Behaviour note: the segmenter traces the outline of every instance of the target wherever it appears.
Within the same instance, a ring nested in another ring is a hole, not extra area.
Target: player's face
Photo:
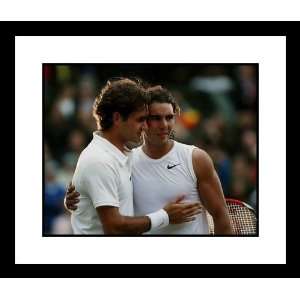
[[[125,141],[127,142],[131,142],[138,143],[141,141],[143,132],[147,127],[147,122],[146,122],[148,115],[148,110],[149,109],[145,108],[141,110],[131,113],[126,121],[122,121],[121,128],[122,135]]]
[[[175,114],[172,105],[169,103],[152,103],[149,107],[149,112],[148,119],[147,123],[148,127],[145,131],[145,138],[149,143],[160,145],[168,142],[170,134],[175,124]]]

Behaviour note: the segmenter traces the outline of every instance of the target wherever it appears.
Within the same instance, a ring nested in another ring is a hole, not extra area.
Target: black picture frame
[[[144,278],[180,278],[185,277],[192,278],[231,278],[242,277],[246,278],[265,277],[271,278],[282,277],[298,277],[300,273],[296,253],[297,234],[292,232],[297,226],[297,203],[291,203],[293,198],[291,194],[293,184],[292,180],[287,180],[287,217],[286,264],[211,264],[192,265],[186,264],[175,265],[149,264],[110,264],[94,265],[90,264],[84,265],[70,264],[66,265],[60,264],[37,264],[31,265],[15,263],[15,173],[15,118],[14,114],[15,108],[15,51],[15,36],[50,36],[54,35],[85,36],[141,35],[158,36],[258,36],[286,36],[287,98],[291,100],[291,95],[296,95],[297,79],[291,75],[297,70],[297,55],[299,48],[296,44],[298,22],[292,22],[95,22],[90,22],[1,22],[2,54],[5,57],[1,76],[8,92],[7,97],[12,118],[11,123],[11,131],[6,140],[12,147],[7,155],[12,161],[9,173],[11,192],[4,204],[6,213],[2,221],[3,235],[5,240],[2,244],[4,260],[0,271],[1,277],[40,277],[49,278],[60,277],[79,278],[83,277],[98,278],[133,278],[137,277]],[[291,123],[287,123],[287,137],[292,134],[295,124],[289,119]],[[287,106],[287,114],[291,112],[291,106]],[[24,195],[24,199],[28,199],[29,195]]]

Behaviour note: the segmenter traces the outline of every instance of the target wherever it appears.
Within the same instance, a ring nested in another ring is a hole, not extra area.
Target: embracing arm
[[[101,206],[97,208],[97,212],[103,226],[104,232],[106,234],[110,234],[114,235],[119,234],[141,234],[146,231],[150,230],[151,224],[150,218],[146,216],[138,217],[132,217],[124,216],[119,213],[119,209],[117,207],[107,206]]]
[[[98,206],[96,209],[104,230],[104,234],[140,234],[149,230],[152,224],[149,216],[133,217],[124,216],[120,214],[118,207],[110,206]],[[201,213],[201,205],[198,203],[182,203],[184,196],[178,196],[175,200],[170,202],[163,208],[167,214],[170,224],[177,224],[187,222],[194,220],[196,214]],[[66,197],[66,207],[73,211],[77,209],[77,205],[80,201],[78,197],[80,194],[76,191],[74,186],[70,184],[67,190]]]
[[[192,221],[195,215],[200,213],[201,210],[200,203],[182,203],[184,196],[179,196],[168,204],[162,209],[156,212],[140,217],[131,217],[122,215],[119,210],[118,187],[118,175],[112,167],[106,164],[91,164],[84,174],[81,184],[84,188],[86,194],[93,204],[96,210],[103,227],[105,234],[140,234],[154,228],[160,228],[168,225],[169,223],[174,224]],[[74,186],[70,185],[66,197],[66,208],[75,210],[77,207],[79,193],[75,190]],[[132,201],[130,198],[128,201]]]
[[[195,149],[192,156],[193,160],[193,165],[196,176],[197,177],[198,191],[204,206],[206,208],[213,218],[215,231],[215,234],[225,235],[230,234],[234,234],[230,222],[229,215],[224,196],[221,184],[214,166],[212,161],[208,154],[204,151],[200,149]]]
[[[97,212],[103,226],[105,234],[141,234],[151,229],[153,219],[147,216],[135,217],[124,216],[120,214],[118,207],[106,206],[101,206],[97,208]],[[184,196],[178,196],[175,200],[168,203],[162,210],[150,215],[158,214],[158,223],[160,223],[167,218],[167,223],[173,224],[177,224],[191,221],[195,219],[195,215],[199,214],[201,211],[201,207],[199,203],[182,203]],[[158,226],[163,224],[157,224]]]

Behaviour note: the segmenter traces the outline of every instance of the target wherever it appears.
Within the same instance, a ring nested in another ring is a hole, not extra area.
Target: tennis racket
[[[226,203],[228,208],[231,224],[235,235],[257,235],[257,220],[255,210],[249,205],[239,200],[235,199],[227,198]],[[213,235],[214,233],[214,224],[212,216],[206,211],[208,221],[209,229],[209,233]]]

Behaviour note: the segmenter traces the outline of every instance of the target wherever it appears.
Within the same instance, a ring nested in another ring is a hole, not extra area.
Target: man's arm
[[[148,216],[134,217],[130,217],[121,215],[118,207],[108,206],[98,206],[96,209],[104,230],[104,234],[128,234],[137,235],[150,230],[152,224]],[[193,221],[196,218],[194,216],[201,212],[201,205],[198,203],[182,203],[184,196],[178,196],[175,200],[170,202],[163,208],[168,216],[169,222],[171,224],[176,224]],[[74,186],[70,184],[67,190],[65,198],[66,208],[70,210],[76,210],[79,202],[79,193],[76,191]]]
[[[134,217],[130,217],[121,215],[117,207],[107,206],[101,206],[97,208],[98,214],[104,229],[105,234],[141,234],[145,232],[150,230],[152,225],[149,216]],[[167,217],[170,224],[177,224],[191,221],[195,219],[195,215],[201,213],[201,208],[199,203],[181,203],[184,197],[185,196],[179,196],[173,201],[168,204],[163,208],[165,212],[160,212],[163,214],[167,214]]]
[[[197,178],[198,190],[200,196],[204,206],[213,217],[214,224],[215,234],[234,234],[230,223],[229,215],[224,196],[220,181],[217,174],[212,161],[208,154],[204,151],[200,149],[195,149],[193,152],[192,158],[194,170]]]
[[[119,208],[110,206],[101,206],[97,208],[97,212],[103,226],[104,233],[113,235],[124,234],[130,234],[137,235],[150,230],[151,226],[150,218],[145,216],[141,217],[130,217],[124,216],[119,213]]]

